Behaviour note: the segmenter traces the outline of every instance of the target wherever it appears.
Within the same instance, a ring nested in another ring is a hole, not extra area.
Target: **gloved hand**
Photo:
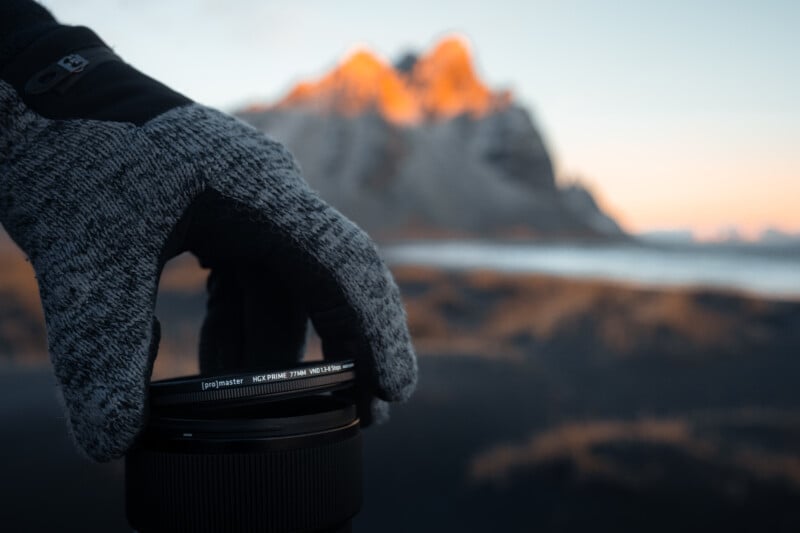
[[[123,63],[89,29],[61,26],[39,14],[40,29],[17,40],[14,56],[0,59],[0,221],[31,260],[37,274],[46,321],[50,354],[65,403],[71,433],[87,454],[99,462],[123,455],[138,435],[147,415],[147,389],[160,335],[154,309],[160,272],[166,260],[187,249],[211,270],[208,316],[201,332],[201,370],[213,372],[286,365],[298,359],[304,340],[306,320],[310,318],[322,339],[325,358],[357,358],[363,399],[406,400],[415,387],[417,367],[398,290],[368,235],[318,197],[303,180],[296,163],[284,147],[241,121],[188,100]],[[367,421],[371,414],[364,404],[359,413]]]

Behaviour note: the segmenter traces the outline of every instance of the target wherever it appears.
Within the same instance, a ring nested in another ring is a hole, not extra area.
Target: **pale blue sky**
[[[299,79],[319,76],[356,45],[366,45],[392,60],[406,49],[426,49],[446,32],[464,33],[473,44],[479,71],[490,86],[508,88],[534,112],[553,152],[560,175],[579,175],[597,191],[604,203],[632,229],[687,226],[708,234],[721,225],[738,224],[751,232],[771,223],[788,229],[800,229],[800,35],[800,2],[788,1],[494,1],[394,1],[116,0],[44,0],[63,22],[90,25],[133,65],[198,100],[230,111],[245,102],[276,99]]]

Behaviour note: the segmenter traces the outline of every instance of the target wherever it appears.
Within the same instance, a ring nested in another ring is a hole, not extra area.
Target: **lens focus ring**
[[[361,505],[362,483],[361,459],[362,447],[360,432],[356,421],[351,427],[333,432],[296,439],[297,446],[287,445],[286,439],[261,439],[252,443],[252,450],[245,452],[238,450],[234,453],[182,453],[144,445],[132,451],[126,458],[128,518],[132,526],[142,533],[167,532],[231,532],[254,531],[264,532],[315,531],[345,522],[357,513]],[[278,446],[273,445],[276,440],[284,441]]]

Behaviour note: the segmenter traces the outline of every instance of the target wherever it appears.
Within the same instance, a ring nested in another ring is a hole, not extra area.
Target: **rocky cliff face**
[[[460,38],[449,38],[424,57],[406,56],[396,68],[367,51],[356,52],[320,80],[297,85],[284,99],[272,106],[252,106],[238,115],[289,146],[298,159],[309,182],[328,201],[378,237],[460,236],[599,237],[622,236],[621,230],[611,218],[602,213],[588,192],[574,185],[564,189],[557,186],[549,153],[528,111],[514,103],[510,93],[488,89],[476,76],[468,47]]]

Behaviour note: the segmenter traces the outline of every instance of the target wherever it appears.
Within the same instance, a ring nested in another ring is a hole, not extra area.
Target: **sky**
[[[391,2],[308,0],[42,0],[63,23],[89,25],[129,63],[200,102],[232,111],[247,103],[275,101],[299,80],[319,77],[356,46],[367,46],[392,61],[408,50],[427,50],[441,37],[456,32],[470,39],[481,77],[493,88],[512,90],[516,100],[531,110],[545,137],[561,180],[581,179],[598,197],[600,201],[630,232],[672,228],[689,228],[702,238],[712,238],[725,228],[737,227],[748,237],[767,227],[800,232],[800,20],[800,1],[683,0],[659,1],[546,0],[506,1],[395,0]]]

